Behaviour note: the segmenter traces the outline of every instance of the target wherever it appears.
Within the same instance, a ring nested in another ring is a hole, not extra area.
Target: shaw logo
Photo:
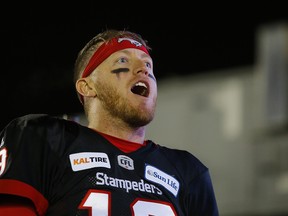
[[[164,172],[150,165],[145,164],[145,177],[146,179],[159,184],[163,186],[168,190],[169,190],[176,198],[178,193],[180,185],[178,181],[178,180]]]
[[[132,159],[127,156],[123,155],[118,155],[118,158],[117,156],[119,166],[120,166],[126,169],[130,170],[134,170],[134,163]]]
[[[92,168],[99,167],[111,168],[110,162],[108,157],[106,153],[96,152],[83,152],[81,153],[77,153],[69,155],[70,161],[72,168],[73,171],[77,171],[84,170]]]

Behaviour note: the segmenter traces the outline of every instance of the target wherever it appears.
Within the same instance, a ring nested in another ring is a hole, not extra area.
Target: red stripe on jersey
[[[0,193],[4,194],[8,194],[20,196],[25,197],[31,200],[34,204],[37,211],[40,216],[44,216],[46,211],[48,207],[48,202],[44,196],[41,193],[31,186],[23,182],[17,180],[7,179],[0,179]]]
[[[36,216],[39,214],[37,214],[33,204],[31,203],[30,205],[26,203],[21,200],[19,202],[14,202],[10,203],[5,200],[4,199],[4,203],[1,203],[0,206],[0,211],[1,215],[10,216],[19,216],[20,211],[21,212],[21,216]],[[5,196],[4,198],[6,198]]]

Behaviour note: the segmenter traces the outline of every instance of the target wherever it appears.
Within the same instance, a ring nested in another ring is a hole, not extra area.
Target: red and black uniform
[[[218,210],[208,169],[195,157],[186,151],[173,149],[161,146],[151,141],[147,141],[143,147],[131,152],[122,151],[101,134],[89,128],[75,122],[45,115],[27,115],[11,121],[2,131],[0,135],[0,196],[7,194],[17,195],[26,197],[33,201],[39,215],[56,216],[66,215],[73,216],[96,216],[109,215],[126,216],[130,215],[139,216],[147,216],[151,215],[160,216],[218,216]]]

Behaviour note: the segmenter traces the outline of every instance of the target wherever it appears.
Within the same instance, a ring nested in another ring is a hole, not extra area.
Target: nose
[[[136,76],[136,74],[140,74],[142,73],[147,76],[148,76],[149,72],[147,67],[146,62],[144,62],[140,60],[135,63],[135,67],[134,72]]]

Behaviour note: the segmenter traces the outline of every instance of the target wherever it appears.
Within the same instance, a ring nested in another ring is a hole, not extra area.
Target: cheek
[[[157,86],[157,85],[155,82],[153,86],[152,84],[150,87],[150,92],[154,94],[155,95],[157,95],[157,89],[158,91]]]

